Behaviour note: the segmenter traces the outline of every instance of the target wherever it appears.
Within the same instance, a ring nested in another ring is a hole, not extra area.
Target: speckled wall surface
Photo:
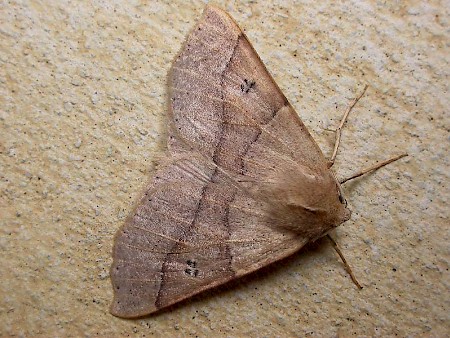
[[[108,273],[113,237],[151,174],[164,146],[167,72],[187,33],[200,16],[204,2],[166,1],[3,1],[0,5],[0,167],[1,211],[0,260],[0,336],[267,336],[350,336],[421,335],[442,336],[450,334],[448,197],[449,101],[449,2],[387,1],[320,2],[312,1],[270,1],[215,2],[231,14],[244,29],[264,62],[325,153],[330,154],[334,136],[324,129],[336,126],[349,101],[367,84],[371,86],[350,117],[335,169],[340,177],[380,160],[407,150],[410,157],[344,187],[353,215],[352,219],[333,233],[365,288],[361,292],[354,287],[332,247],[323,240],[275,266],[153,316],[137,320],[121,320],[108,314],[112,293]]]

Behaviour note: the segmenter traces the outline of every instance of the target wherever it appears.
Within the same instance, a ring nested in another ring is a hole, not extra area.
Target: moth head
[[[336,227],[349,219],[351,215],[351,211],[347,207],[347,202],[344,197],[339,184],[331,171],[329,170],[318,171],[304,166],[289,167],[288,170],[277,170],[271,179],[271,183],[263,187],[261,191],[263,192],[267,199],[272,201],[273,211],[285,226],[297,232],[305,232],[308,236],[317,237],[334,227]]]

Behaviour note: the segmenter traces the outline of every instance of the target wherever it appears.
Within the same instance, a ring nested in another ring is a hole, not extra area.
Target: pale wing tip
[[[110,278],[113,290],[113,299],[109,309],[110,313],[116,317],[128,319],[137,318],[149,315],[158,310],[153,299],[149,299],[152,297],[141,297],[131,294],[131,290],[130,286],[119,284],[120,276],[115,268],[117,266],[114,258],[114,260],[110,270]]]
[[[110,312],[113,316],[126,319],[130,319],[143,317],[151,314],[157,311],[159,309],[155,306],[144,309],[139,307],[133,308],[128,305],[122,305],[119,299],[121,298],[116,296],[118,295],[114,295],[113,301],[109,308]]]
[[[202,20],[197,24],[201,24],[204,21],[209,21],[207,17],[210,17],[210,20],[215,21],[214,17],[221,19],[219,21],[233,31],[234,33],[239,35],[241,33],[241,29],[237,23],[230,14],[218,7],[214,5],[209,4],[207,5],[206,5],[202,15]]]
[[[211,13],[212,12],[217,13],[223,15],[227,15],[228,17],[228,14],[223,10],[219,7],[215,5],[211,4],[207,4],[204,9],[203,14]]]

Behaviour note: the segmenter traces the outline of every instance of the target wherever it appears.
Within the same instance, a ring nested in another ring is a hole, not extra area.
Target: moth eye
[[[347,206],[347,202],[345,198],[339,193],[338,198],[339,196],[339,200],[341,204],[345,204],[346,208]]]

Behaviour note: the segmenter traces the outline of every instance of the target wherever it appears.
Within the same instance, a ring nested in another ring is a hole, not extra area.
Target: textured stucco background
[[[333,233],[364,287],[361,292],[355,288],[330,244],[323,240],[277,265],[148,318],[130,321],[116,318],[107,312],[112,295],[108,273],[113,236],[147,181],[164,147],[167,72],[187,33],[200,16],[205,3],[200,1],[1,1],[0,6],[0,195],[0,336],[228,336],[321,336],[450,335],[449,223],[448,219],[449,173],[449,1],[364,1],[334,2],[312,1],[221,1],[215,3],[230,12],[245,31],[271,73],[326,154],[330,154],[334,136],[324,129],[336,126],[351,98],[358,94],[366,82],[370,88],[353,112],[343,135],[343,143],[335,168],[341,177],[379,160],[407,151],[411,156],[344,187],[346,196],[354,213],[352,219]]]

